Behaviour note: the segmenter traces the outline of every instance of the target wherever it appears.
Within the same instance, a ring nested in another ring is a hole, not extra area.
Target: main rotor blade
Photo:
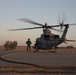
[[[64,41],[72,42],[76,42],[76,40],[66,40]]]
[[[36,29],[42,28],[44,27],[34,27],[30,28],[26,28],[14,29],[9,29],[9,31],[13,31],[24,30]]]
[[[44,25],[36,22],[30,19],[24,18],[20,18],[22,19],[16,19],[18,20],[29,23],[41,26],[45,26]]]
[[[54,27],[59,27],[61,25],[51,25],[53,26],[48,25],[47,27],[49,28]]]
[[[71,25],[76,25],[76,23],[72,23],[74,24],[68,24]]]
[[[61,30],[59,30],[51,27],[50,29],[60,32],[64,32]]]
[[[49,29],[51,27],[59,27],[61,25],[51,25],[53,26],[48,25]],[[74,24],[69,24],[67,25],[73,26],[71,25],[76,25],[76,23],[72,23]],[[67,24],[63,24],[63,26],[66,26]]]

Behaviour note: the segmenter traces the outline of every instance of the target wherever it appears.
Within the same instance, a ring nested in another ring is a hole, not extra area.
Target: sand
[[[10,75],[14,75],[12,74],[17,75],[17,74],[19,75],[23,75],[28,74],[28,75],[32,74],[36,75],[40,74],[38,75],[42,74],[40,75],[47,75],[45,74],[50,75],[52,75],[51,71],[52,72],[54,72],[53,74],[54,75],[54,74],[56,75],[59,71],[59,75],[60,75],[61,70],[62,71],[64,75],[64,72],[65,74],[67,70],[67,75],[68,75],[69,71],[72,75],[71,71],[74,73],[72,74],[76,74],[76,49],[64,49],[66,48],[62,49],[57,49],[55,53],[51,52],[50,52],[47,50],[43,51],[45,50],[38,50],[41,52],[33,52],[34,49],[31,50],[31,52],[27,52],[26,49],[26,47],[24,46],[19,46],[14,50],[7,50],[2,46],[0,46],[0,57],[3,59],[0,59],[0,75],[5,75],[3,74],[8,75],[8,74]],[[42,67],[45,68],[53,68],[51,69],[42,69]],[[57,70],[57,73],[54,73],[56,72]],[[62,70],[60,69],[63,68]],[[29,73],[30,72],[32,73]]]
[[[57,49],[55,53],[50,52],[47,50],[39,50],[39,52],[32,52],[34,51],[32,47],[32,49],[31,52],[27,52],[26,49],[26,47],[24,46],[19,46],[14,50],[6,50],[2,45],[0,48],[0,54],[1,58],[4,58],[2,59],[13,61],[25,63],[30,63],[42,66],[56,66],[54,65],[59,66],[68,66],[66,65],[73,66],[71,65],[75,66],[74,65],[76,66],[76,49]],[[24,65],[22,64],[13,63],[9,62],[0,60],[0,65],[3,66],[7,66],[14,65],[12,66],[19,65]]]

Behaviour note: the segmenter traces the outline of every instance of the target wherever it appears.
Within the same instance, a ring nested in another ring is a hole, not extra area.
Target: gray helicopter
[[[37,38],[36,37],[36,41],[33,47],[35,50],[36,51],[40,50],[39,49],[52,51],[55,52],[56,47],[62,43],[66,43],[66,41],[76,42],[76,40],[67,40],[66,37],[67,32],[69,27],[69,25],[76,25],[76,24],[64,24],[63,20],[59,25],[55,25],[51,26],[46,23],[45,24],[41,24],[33,21],[29,19],[23,18],[19,19],[18,20],[22,21],[36,25],[40,26],[38,27],[27,28],[15,29],[10,29],[10,31],[24,30],[37,29],[43,28],[43,34],[41,34],[41,36]],[[56,35],[50,32],[52,31],[50,29],[63,32],[62,36],[61,37],[58,35]],[[65,27],[63,31],[61,30],[56,29],[53,27],[60,27],[62,29],[64,27]]]

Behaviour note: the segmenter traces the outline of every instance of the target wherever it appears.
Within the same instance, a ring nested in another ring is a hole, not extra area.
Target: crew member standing
[[[32,41],[31,43],[30,38],[28,38],[27,42],[26,40],[27,47],[27,51],[31,51],[31,47]]]

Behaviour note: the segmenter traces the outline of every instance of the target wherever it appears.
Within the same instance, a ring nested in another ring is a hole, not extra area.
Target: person
[[[32,41],[31,43],[30,38],[28,38],[27,42],[26,40],[27,47],[27,51],[31,51],[31,47]]]

